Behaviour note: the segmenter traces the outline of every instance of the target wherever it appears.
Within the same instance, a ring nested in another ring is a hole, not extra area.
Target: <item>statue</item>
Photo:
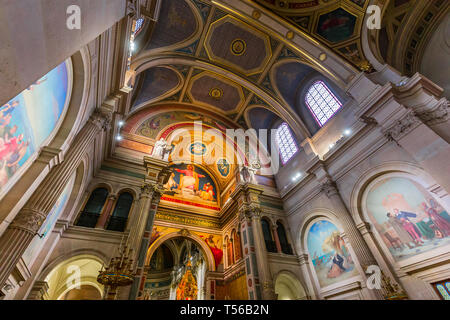
[[[257,185],[258,183],[256,179],[256,173],[260,168],[261,170],[261,165],[260,161],[256,157],[252,157],[249,161],[249,165],[244,165],[241,169],[240,171],[241,175],[241,181],[246,182],[244,183],[249,183]]]
[[[168,144],[163,137],[160,140],[156,142],[153,149],[152,156],[153,157],[158,159],[167,161],[168,159],[169,154],[172,149],[172,146],[168,146]]]

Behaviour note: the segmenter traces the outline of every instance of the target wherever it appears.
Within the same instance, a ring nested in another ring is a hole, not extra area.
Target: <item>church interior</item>
[[[440,0],[126,0],[28,1],[0,1],[0,84],[0,300],[450,300],[450,1]]]

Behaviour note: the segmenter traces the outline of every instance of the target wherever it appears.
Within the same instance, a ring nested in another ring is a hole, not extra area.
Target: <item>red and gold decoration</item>
[[[197,297],[198,289],[196,280],[192,273],[191,268],[192,268],[191,261],[189,260],[186,266],[187,268],[185,273],[179,284],[177,289],[176,296],[177,300],[197,300]]]

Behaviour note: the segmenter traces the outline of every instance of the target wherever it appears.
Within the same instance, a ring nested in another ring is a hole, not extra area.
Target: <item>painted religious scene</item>
[[[336,226],[330,222],[325,220],[321,220],[313,224],[308,233],[307,242],[308,251],[312,261],[320,286],[325,287],[358,275],[358,272],[355,268],[354,262],[349,251],[340,235],[340,233]]]
[[[172,172],[170,176],[169,180],[165,186],[166,191],[161,200],[164,200],[184,205],[194,206],[206,209],[215,210],[220,210],[218,202],[216,184],[207,172],[196,165],[190,164],[178,164],[170,166]]]
[[[64,62],[31,85],[17,96],[4,105],[0,107],[0,192],[22,166],[35,154],[50,135],[56,126],[63,112],[69,97],[69,74],[67,63]]]
[[[440,247],[450,244],[450,217],[448,213],[430,193],[417,183],[409,179],[398,177],[394,177],[378,182],[369,192],[367,198],[367,211],[372,222],[379,233],[383,241],[396,261],[401,260]]]

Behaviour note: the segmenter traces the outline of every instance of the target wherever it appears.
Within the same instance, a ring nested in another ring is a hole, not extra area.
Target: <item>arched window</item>
[[[128,218],[129,213],[134,199],[132,195],[127,192],[123,192],[119,197],[115,206],[113,213],[109,219],[107,230],[123,232],[125,229]]]
[[[342,106],[342,104],[339,100],[331,91],[326,84],[322,81],[315,81],[308,90],[305,97],[305,101],[310,111],[313,115],[318,124],[322,127]]]
[[[264,239],[266,246],[267,251],[276,253],[277,251],[276,245],[272,237],[272,231],[271,233],[269,222],[265,219],[261,219],[262,230]]]
[[[239,261],[242,257],[241,242],[239,234],[236,230],[233,230],[232,232],[232,236],[234,247],[234,255],[235,261]]]
[[[228,265],[231,266],[233,265],[235,261],[234,261],[233,244],[233,240],[234,239],[230,238],[227,244],[228,256]]]
[[[89,227],[93,228],[95,227],[100,216],[107,198],[108,194],[108,190],[105,188],[97,188],[91,193],[90,197],[83,210],[76,224],[76,225],[85,227]]]
[[[283,225],[279,222],[277,222],[277,232],[281,247],[283,253],[286,254],[293,254],[291,246],[290,246],[287,238],[285,229]]]
[[[298,152],[298,147],[288,126],[286,123],[282,123],[278,128],[276,134],[276,141],[278,145],[281,158],[284,165]]]

